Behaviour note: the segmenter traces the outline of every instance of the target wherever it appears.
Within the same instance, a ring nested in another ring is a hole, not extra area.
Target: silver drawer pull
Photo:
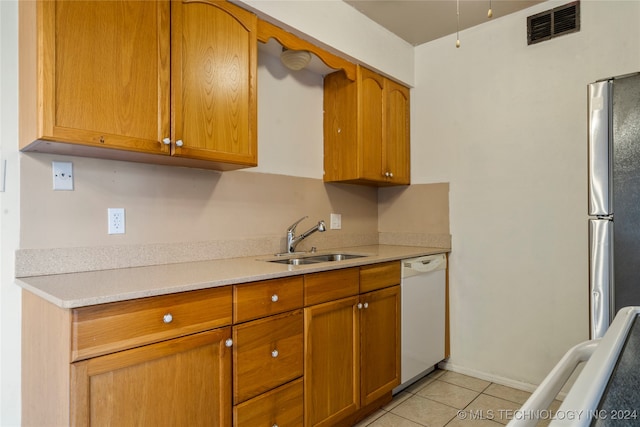
[[[271,353],[271,354],[273,358],[277,358],[279,354],[278,350],[276,349],[274,349]]]
[[[231,338],[227,338],[229,339],[226,339],[225,344],[226,347],[232,347],[233,343],[233,340]]]
[[[171,313],[168,313],[163,316],[163,322],[166,324],[168,324],[172,322],[173,321],[173,317]]]
[[[277,294],[273,294],[271,297],[271,301],[273,302],[277,302],[279,300],[279,296]]]

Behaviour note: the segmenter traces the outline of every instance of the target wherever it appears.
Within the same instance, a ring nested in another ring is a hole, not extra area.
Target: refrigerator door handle
[[[611,103],[611,81],[606,81],[589,84],[588,89],[588,181],[589,198],[588,215],[595,216],[608,215],[612,213],[612,207],[611,196],[612,192],[610,175],[612,156],[610,143],[611,125],[610,121],[612,104]]]
[[[614,309],[613,308],[614,299],[613,290],[613,219],[594,219],[589,221],[589,253],[590,257],[589,268],[590,298],[590,339],[601,338],[609,327]]]

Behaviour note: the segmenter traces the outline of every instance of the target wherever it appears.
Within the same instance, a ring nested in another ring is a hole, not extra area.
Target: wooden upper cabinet
[[[257,75],[257,16],[224,1],[185,1],[172,3],[172,128],[172,155],[233,163],[248,166],[257,166]]]
[[[385,77],[358,65],[356,81],[350,81],[341,70],[325,76],[324,93],[324,107],[325,111],[324,126],[325,149],[324,166],[325,170],[324,182],[340,181],[372,185],[405,185],[410,183],[409,89]]]
[[[257,42],[257,16],[225,1],[143,1],[129,0],[97,1],[44,0],[20,2],[20,146],[23,151],[45,152],[226,170],[257,165],[257,102],[256,98]]]
[[[380,181],[385,169],[383,152],[384,136],[384,111],[383,107],[384,91],[384,77],[365,69],[360,68],[358,83],[360,87],[357,103],[357,109],[360,113],[357,124],[360,137],[360,149],[362,153],[362,157],[360,161],[361,178],[371,181]]]
[[[31,142],[37,139],[90,146],[159,153],[170,151],[159,142],[169,134],[169,55],[170,35],[168,2],[115,1],[109,2],[81,1],[39,1],[35,2],[20,2],[21,38],[21,97],[22,147],[47,149]]]
[[[386,78],[385,83],[384,103],[385,119],[383,123],[387,126],[384,130],[385,142],[383,145],[383,169],[390,174],[386,179],[390,182],[398,184],[410,184],[410,93],[409,88]]]

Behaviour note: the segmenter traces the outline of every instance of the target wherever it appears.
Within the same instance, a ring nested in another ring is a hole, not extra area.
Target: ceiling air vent
[[[527,17],[527,25],[528,43],[529,45],[548,40],[555,37],[579,31],[580,27],[580,2],[577,1]]]

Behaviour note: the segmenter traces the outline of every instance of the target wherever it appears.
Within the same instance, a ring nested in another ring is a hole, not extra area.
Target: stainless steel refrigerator
[[[588,87],[588,155],[589,217],[590,334],[592,339],[602,337],[618,310],[626,306],[640,306],[640,72],[591,83]]]

